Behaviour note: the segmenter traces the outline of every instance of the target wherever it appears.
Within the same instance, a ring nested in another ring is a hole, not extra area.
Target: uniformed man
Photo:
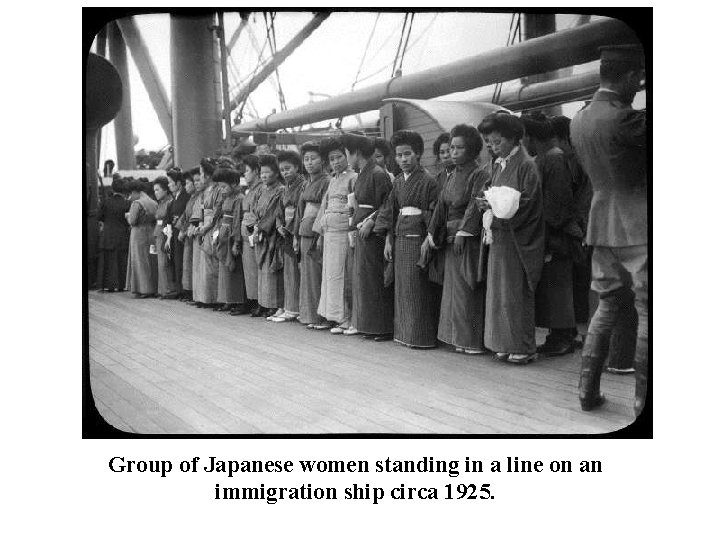
[[[645,77],[643,48],[636,45],[602,47],[600,70],[601,85],[591,101],[571,122],[571,137],[581,164],[591,180],[593,192],[586,242],[594,247],[592,262],[592,287],[600,297],[599,306],[591,321],[584,346],[579,387],[582,410],[590,410],[604,402],[600,387],[600,378],[609,347],[611,334],[617,318],[623,287],[631,287],[635,295],[635,304],[638,316],[638,328],[635,361],[636,376],[635,415],[639,415],[644,406],[646,392],[648,363],[647,352],[648,328],[647,299],[647,197],[646,112],[632,109],[631,104]]]

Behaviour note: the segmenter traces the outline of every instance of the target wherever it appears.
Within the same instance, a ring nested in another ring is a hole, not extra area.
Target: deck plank
[[[493,361],[490,356],[468,357],[444,348],[429,351],[411,350],[394,343],[381,343],[308,330],[298,324],[273,324],[248,317],[233,317],[171,301],[133,299],[128,293],[102,294],[91,292],[89,296],[89,346],[93,392],[106,419],[121,429],[150,433],[501,433],[552,434],[601,433],[616,430],[631,422],[634,378],[605,374],[602,387],[608,398],[607,406],[588,414],[579,409],[577,395],[578,354],[540,361],[523,367]]]

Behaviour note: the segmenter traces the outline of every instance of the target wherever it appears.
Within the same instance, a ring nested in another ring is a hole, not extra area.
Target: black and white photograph
[[[224,10],[134,11],[115,17],[94,9],[85,23],[84,78],[83,431],[89,435],[381,436],[580,436],[631,433],[652,438],[652,363],[649,354],[648,112],[652,89],[651,10],[419,10],[240,11]]]

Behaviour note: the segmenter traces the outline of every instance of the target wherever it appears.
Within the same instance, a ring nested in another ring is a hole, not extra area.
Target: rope
[[[514,44],[519,35],[521,17],[519,13],[513,13],[512,16],[508,33],[508,37],[506,41],[506,47]],[[492,103],[498,103],[501,95],[502,87],[503,83],[501,82],[496,84],[493,92]]]
[[[369,37],[362,57],[356,74],[355,79],[351,87],[351,91],[353,90],[358,81],[359,76],[361,72],[366,56],[377,26],[381,14],[379,11],[378,13],[373,26]]]
[[[395,56],[393,63],[392,72],[390,76],[394,77],[396,71],[396,67],[402,45],[409,14],[406,12],[404,19],[400,38]]]
[[[412,27],[415,15],[413,12],[411,16],[407,34],[404,47],[401,55],[399,64],[398,66],[398,70],[402,70],[402,66],[412,30]]]

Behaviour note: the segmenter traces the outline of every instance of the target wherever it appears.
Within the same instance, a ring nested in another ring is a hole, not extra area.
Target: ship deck
[[[604,373],[602,387],[608,403],[591,413],[580,411],[577,394],[580,353],[554,358],[542,358],[526,366],[498,363],[489,356],[466,356],[449,349],[413,350],[392,342],[377,343],[357,336],[350,337],[309,330],[297,323],[276,324],[248,316],[234,317],[174,301],[134,299],[129,293],[88,293],[90,375],[96,407],[109,424],[128,432],[159,434],[333,434],[345,433],[414,434],[594,434],[615,431],[633,422],[634,377]]]

